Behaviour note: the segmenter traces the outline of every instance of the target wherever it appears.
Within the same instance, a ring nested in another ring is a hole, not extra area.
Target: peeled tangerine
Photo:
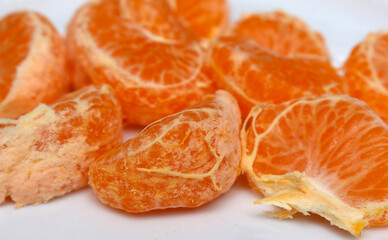
[[[99,87],[89,87],[70,94],[60,101],[50,106],[41,104],[33,110],[16,120],[6,119],[0,119],[0,205],[8,196],[16,203],[16,208],[29,204],[37,204],[51,199],[87,185],[89,164],[103,153],[112,149],[120,144],[122,139],[121,112],[112,90],[107,85]]]
[[[136,213],[159,209],[182,207],[196,207],[208,202],[229,190],[238,175],[241,156],[241,148],[239,134],[241,118],[238,106],[234,98],[228,93],[224,91],[217,91],[216,95],[210,95],[197,105],[157,121],[148,126],[137,136],[129,140],[120,147],[106,154],[92,164],[89,173],[91,186],[101,201],[110,206],[130,212]]]
[[[243,151],[242,168],[253,188],[264,194],[265,198],[257,203],[272,204],[285,209],[278,217],[290,217],[297,212],[301,212],[306,215],[310,212],[321,215],[335,225],[357,236],[361,236],[361,230],[367,226],[388,225],[388,127],[364,102],[345,96],[324,96],[304,98],[276,105],[272,104],[263,105],[254,107],[245,122],[241,134]]]

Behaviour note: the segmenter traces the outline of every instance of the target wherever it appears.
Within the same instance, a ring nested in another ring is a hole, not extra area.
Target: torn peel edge
[[[314,213],[323,217],[328,220],[331,224],[336,226],[349,232],[355,236],[360,237],[362,229],[369,225],[369,219],[366,218],[368,208],[364,209],[359,209],[350,206],[339,199],[323,190],[303,173],[295,171],[284,175],[269,175],[271,174],[257,176],[253,175],[252,183],[261,191],[266,198],[253,202],[256,204],[274,205],[285,210],[279,213],[274,213],[271,215],[281,218],[290,218],[294,213],[299,212],[305,215],[309,215],[309,212]]]

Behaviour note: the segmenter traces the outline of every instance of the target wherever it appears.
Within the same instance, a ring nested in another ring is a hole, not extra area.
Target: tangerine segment
[[[185,24],[196,34],[201,38],[210,39],[216,37],[225,31],[229,24],[229,9],[228,4],[226,0],[167,0],[170,4],[171,8],[176,11],[178,15],[182,18]]]
[[[68,90],[68,79],[66,74],[65,57],[65,47],[62,38],[47,18],[36,12],[23,11],[13,13],[6,16],[0,20],[0,117],[15,118],[31,110],[41,102],[52,102],[60,95]]]
[[[314,31],[302,20],[298,18],[281,11],[273,11],[275,12],[252,14],[245,14],[240,21],[237,22],[231,31],[231,34],[234,35],[253,39],[261,46],[278,54],[290,57],[296,57],[311,58],[325,61],[329,61],[329,53],[324,39],[320,33]]]
[[[149,125],[137,136],[129,140],[120,147],[104,155],[92,164],[89,171],[90,185],[102,202],[112,207],[135,213],[144,212],[156,209],[183,207],[197,207],[210,201],[229,190],[238,174],[241,157],[241,148],[239,136],[241,117],[237,103],[229,93],[220,90],[214,95],[208,95],[199,104],[175,114],[168,116]]]
[[[254,189],[263,193],[266,198],[258,202],[276,205],[283,208],[287,211],[281,215],[286,216],[298,211],[306,215],[311,212],[321,215],[335,225],[357,236],[361,234],[362,227],[388,224],[388,126],[363,102],[347,96],[333,96],[328,96],[303,98],[276,105],[271,104],[254,107],[245,122],[241,134],[243,151],[242,168]]]
[[[37,204],[86,186],[88,182],[88,170],[91,162],[105,152],[117,147],[122,142],[122,123],[120,107],[109,86],[105,85],[98,87],[89,87],[67,95],[61,100],[50,106],[41,104],[33,110],[16,120],[6,119],[0,119],[0,205],[8,196],[16,203],[16,208],[29,204]]]
[[[257,104],[265,102],[272,103],[278,103],[305,96],[311,95],[334,94],[343,93],[342,83],[342,79],[331,66],[329,63],[313,59],[299,58],[290,58],[278,55],[264,49],[252,40],[239,37],[222,37],[216,42],[212,46],[208,56],[209,62],[214,71],[214,78],[219,87],[223,88],[231,92],[235,96],[239,103],[243,116],[247,115],[252,107]]]
[[[69,28],[69,43],[74,43],[74,50],[81,65],[94,83],[107,83],[113,87],[122,104],[125,119],[129,124],[145,125],[167,115],[181,110],[200,100],[203,95],[214,91],[213,81],[209,79],[203,66],[204,52],[199,42],[195,41],[190,31],[184,28],[164,1],[131,1],[107,1],[91,2],[85,5],[76,13]]]
[[[388,122],[388,105],[386,104],[388,101],[388,32],[370,33],[366,39],[355,47],[343,67],[345,72],[346,84],[349,89],[349,95],[365,101],[385,122]]]
[[[77,55],[73,46],[75,45],[72,38],[67,38],[65,44],[66,44],[67,62],[67,70],[69,74],[70,78],[70,88],[73,90],[79,89],[81,88],[92,84],[92,81],[83,68],[79,61],[77,57]],[[68,27],[67,30],[67,35],[72,35],[71,30],[72,32],[72,27]],[[68,25],[71,26],[71,24]]]

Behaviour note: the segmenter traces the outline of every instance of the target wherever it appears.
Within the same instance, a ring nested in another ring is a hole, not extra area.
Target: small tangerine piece
[[[324,61],[329,61],[329,52],[323,37],[320,33],[314,31],[302,20],[298,18],[281,11],[273,11],[275,12],[248,14],[243,15],[243,18],[236,23],[230,33],[231,34],[237,36],[249,38],[253,39],[262,47],[275,52],[283,56],[303,58],[311,58]]]
[[[158,209],[185,207],[197,207],[210,201],[229,190],[238,175],[241,156],[241,146],[239,136],[241,118],[237,103],[233,97],[227,92],[220,90],[214,95],[207,95],[202,102],[181,112],[168,116],[149,125],[137,136],[129,140],[120,147],[104,155],[92,164],[89,171],[90,185],[100,200],[109,206],[134,213],[138,213]]]
[[[279,103],[293,99],[311,95],[336,94],[341,94],[345,92],[343,85],[343,78],[338,75],[336,71],[328,62],[312,59],[281,56],[273,52],[266,50],[250,39],[233,36],[221,38],[211,46],[208,57],[209,64],[213,70],[214,79],[219,87],[227,90],[235,96],[239,103],[243,117],[247,116],[251,108],[256,105],[262,103]]]
[[[69,82],[66,70],[66,66],[65,45],[61,36],[47,18],[37,12],[25,11],[10,14],[0,19],[0,117],[12,118],[16,118],[36,107],[40,102],[47,103],[53,102],[62,94],[68,91]]]
[[[243,126],[241,134],[243,152],[242,163],[242,169],[254,190],[263,193],[266,198],[255,203],[272,204],[286,210],[279,217],[289,217],[296,212],[300,212],[306,215],[310,212],[315,213],[329,220],[331,224],[348,231],[356,236],[360,236],[363,228],[367,226],[388,225],[388,126],[362,101],[346,96],[315,96],[294,100],[279,104],[258,105],[252,109]]]
[[[375,33],[370,33],[363,42],[359,43],[352,51],[342,69],[345,71],[345,83],[349,90],[348,94],[353,97],[363,100],[386,122],[388,122],[388,53],[388,32],[379,32]]]
[[[113,91],[108,85],[97,87],[87,87],[64,96],[63,99],[52,105],[41,104],[34,109],[16,120],[6,119],[0,119],[0,205],[9,196],[16,204],[16,208],[29,204],[38,204],[80,188],[87,186],[88,180],[88,172],[90,163],[102,154],[120,145],[122,140],[122,119],[120,107],[114,96]]]

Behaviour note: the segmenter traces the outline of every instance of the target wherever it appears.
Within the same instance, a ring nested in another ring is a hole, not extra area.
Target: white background
[[[27,239],[51,240],[56,239],[167,239],[258,239],[262,240],[279,239],[356,239],[345,232],[332,226],[325,220],[317,216],[306,217],[299,215],[295,216],[293,220],[285,220],[281,221],[267,217],[263,212],[272,209],[269,207],[253,205],[253,201],[261,197],[251,191],[244,178],[240,177],[231,190],[216,200],[197,209],[176,209],[160,211],[136,215],[129,214],[107,207],[100,203],[89,188],[77,191],[60,198],[55,199],[45,204],[24,207],[18,210],[13,210],[13,203],[8,202],[0,206],[0,240]],[[305,19],[313,29],[320,31],[324,36],[330,48],[333,64],[340,66],[353,46],[364,38],[369,31],[388,30],[388,1],[380,0],[271,0],[230,0],[232,19],[236,20],[243,12],[262,11],[281,9]],[[65,33],[65,27],[76,8],[85,1],[82,0],[0,0],[0,17],[14,10],[31,9],[40,11],[53,21],[61,33]],[[362,239],[388,240],[388,227],[364,229]],[[126,138],[134,134],[135,130],[126,129]]]

